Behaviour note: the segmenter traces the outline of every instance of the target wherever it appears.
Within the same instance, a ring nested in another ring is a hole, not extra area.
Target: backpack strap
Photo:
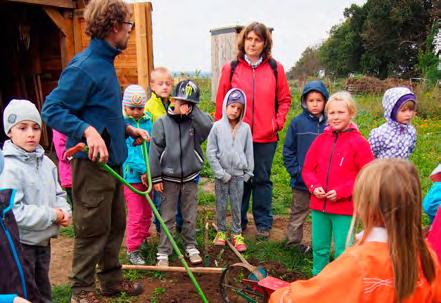
[[[234,74],[236,68],[239,63],[239,61],[237,60],[232,60],[230,63],[230,68],[231,66],[230,73],[230,79],[229,77],[230,83],[230,87],[231,85],[232,78]]]

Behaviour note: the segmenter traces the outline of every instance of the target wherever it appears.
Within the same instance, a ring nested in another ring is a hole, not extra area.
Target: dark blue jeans
[[[277,142],[263,143],[257,143],[253,142],[254,162],[254,174],[253,181],[245,183],[242,202],[241,219],[242,229],[245,229],[248,222],[246,215],[249,208],[251,194],[252,196],[252,210],[255,223],[257,230],[268,231],[272,228],[272,223],[273,219],[272,214],[272,181],[270,181],[272,164],[275,152],[277,146]]]

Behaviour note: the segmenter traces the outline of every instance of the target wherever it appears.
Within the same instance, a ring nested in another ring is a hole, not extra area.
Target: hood
[[[323,82],[319,80],[318,80],[307,82],[303,89],[303,91],[301,97],[301,105],[303,109],[306,109],[306,102],[305,97],[308,93],[312,91],[316,91],[320,93],[324,96],[325,100],[325,104],[326,103],[329,97],[329,93],[325,86]]]
[[[140,122],[144,122],[152,119],[152,115],[148,112],[144,112],[144,114],[139,120]],[[123,109],[123,114],[124,118],[128,120],[132,123],[136,123],[136,121],[133,117],[129,116],[128,117],[126,113]]]
[[[5,157],[14,157],[18,158],[23,161],[27,161],[30,159],[40,159],[44,157],[44,149],[39,145],[37,145],[36,150],[32,152],[28,152],[13,144],[11,140],[6,140],[3,147],[3,152]]]
[[[226,111],[227,106],[226,104],[229,96],[233,91],[231,88],[226,94],[223,101],[222,110],[222,119],[224,119],[228,121],[228,119]],[[242,92],[242,93],[245,97],[245,102],[243,106],[243,109],[239,118],[239,123],[243,121],[246,111],[247,102],[245,93],[240,89],[236,88],[233,89],[238,90]]]
[[[383,98],[382,103],[384,110],[384,116],[387,121],[395,121],[392,117],[392,112],[395,106],[400,99],[402,97],[406,95],[414,95],[412,91],[409,88],[405,87],[397,87],[386,90],[386,91]]]

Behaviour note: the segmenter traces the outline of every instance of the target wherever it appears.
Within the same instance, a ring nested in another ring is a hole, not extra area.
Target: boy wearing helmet
[[[165,223],[170,230],[175,224],[175,218],[178,198],[180,195],[181,201],[182,213],[184,221],[181,234],[184,240],[186,254],[192,264],[197,264],[202,262],[196,243],[195,233],[196,229],[197,201],[197,185],[193,180],[198,177],[204,161],[201,144],[208,137],[212,124],[212,120],[208,114],[203,112],[196,106],[199,101],[199,89],[193,81],[185,80],[178,83],[173,94],[171,103],[165,115],[156,120],[153,126],[150,153],[150,164],[152,180],[155,190],[161,194],[160,212]],[[172,247],[163,230],[161,230],[157,256],[157,266],[168,266],[168,257],[172,252]]]

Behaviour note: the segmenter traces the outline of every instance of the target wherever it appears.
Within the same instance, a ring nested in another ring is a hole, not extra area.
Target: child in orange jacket
[[[355,236],[358,242],[352,247],[347,249],[338,259],[326,266],[320,274],[309,280],[292,282],[288,287],[278,289],[270,297],[270,303],[295,302],[347,303],[366,302],[441,302],[441,269],[434,253],[424,239],[421,218],[421,204],[422,196],[417,171],[414,165],[405,160],[398,159],[374,160],[364,167],[357,178],[354,190],[354,215],[350,230],[353,230],[357,216],[365,230]]]

